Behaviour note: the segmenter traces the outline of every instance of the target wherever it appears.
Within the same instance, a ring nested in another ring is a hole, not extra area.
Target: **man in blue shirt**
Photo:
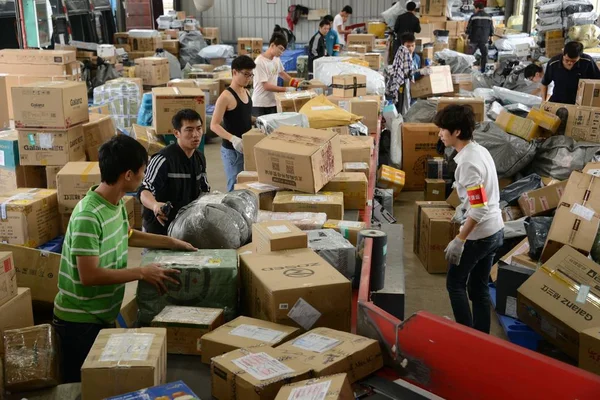
[[[335,29],[331,29],[325,36],[325,41],[327,50],[327,54],[333,56],[338,56],[340,49],[340,43],[338,34]],[[332,15],[327,15],[322,19],[329,21],[332,26],[334,19]]]

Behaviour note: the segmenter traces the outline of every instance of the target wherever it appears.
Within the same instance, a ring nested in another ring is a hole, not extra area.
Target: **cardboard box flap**
[[[300,131],[294,127],[283,126],[276,129],[272,134],[267,137],[271,140],[262,140],[254,147],[274,151],[284,151],[288,147],[293,147],[295,155],[310,156],[317,152],[321,147],[325,145],[338,134],[336,132],[305,128]]]
[[[299,332],[298,328],[252,318],[241,316],[233,320],[222,325],[213,331],[203,336],[202,340],[209,340],[236,347],[251,347],[269,345],[276,345],[289,336],[294,336]]]
[[[51,196],[56,196],[56,190],[50,189],[35,189],[21,188],[4,194],[0,194],[0,211],[2,215],[7,211],[14,211],[21,210],[30,205],[38,201]]]

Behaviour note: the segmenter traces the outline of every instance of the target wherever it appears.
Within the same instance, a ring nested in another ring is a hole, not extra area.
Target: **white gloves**
[[[449,243],[445,250],[445,258],[450,264],[459,265],[464,248],[465,242],[457,236]]]
[[[232,145],[235,150],[243,154],[243,142],[241,138],[232,135],[231,140]]]
[[[419,70],[419,73],[424,76],[431,75],[432,70],[431,69],[430,67],[426,67]]]

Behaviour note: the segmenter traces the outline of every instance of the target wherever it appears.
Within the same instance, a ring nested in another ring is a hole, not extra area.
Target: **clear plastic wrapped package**
[[[355,273],[356,257],[356,248],[338,232],[332,229],[307,230],[308,240],[308,247],[312,249],[348,279],[352,279]]]
[[[416,123],[432,123],[437,112],[438,99],[419,99],[410,107],[408,111],[403,117],[405,122]]]
[[[541,188],[542,184],[541,177],[536,174],[531,174],[517,181],[510,184],[503,189],[500,193],[500,207],[501,209],[508,205],[518,205],[517,202],[520,196],[524,193]]]
[[[584,169],[583,168],[587,162],[600,160],[600,144],[596,143],[577,141],[572,138],[567,136],[559,135],[548,138],[540,145],[535,155],[534,161],[531,165],[531,171],[543,176],[552,177],[556,179],[563,180],[568,179],[572,171]]]
[[[366,76],[367,86],[367,94],[376,94],[382,96],[385,94],[385,81],[383,75],[376,71],[364,66],[343,62],[349,59],[348,57],[322,57],[314,61],[314,78],[322,82],[327,86],[332,85],[332,80],[333,76],[345,74],[360,74]]]
[[[265,134],[270,134],[280,126],[294,126],[308,128],[309,124],[308,118],[306,115],[294,112],[284,112],[280,113],[265,115],[258,117],[256,123],[258,128]]]
[[[105,84],[94,88],[94,104],[107,104],[112,118],[116,128],[127,129],[137,122],[138,112],[140,107],[142,94],[138,85],[133,81],[126,78],[121,78],[109,81]]]
[[[502,87],[494,86],[493,88],[496,98],[504,104],[520,103],[530,107],[537,107],[541,105],[542,101],[541,97],[508,89]]]
[[[193,31],[188,31],[179,36],[180,47],[179,58],[182,69],[187,64],[193,65],[196,64],[205,64],[205,59],[199,55],[200,51],[207,46],[207,45],[201,32],[195,30]]]
[[[434,59],[439,62],[443,62],[443,65],[447,65],[450,66],[452,74],[467,74],[472,73],[472,67],[476,60],[475,56],[461,53],[449,49],[445,49],[434,54]]]
[[[288,213],[284,212],[278,212],[262,211],[262,210],[258,212],[257,223],[275,220],[288,221],[294,224],[300,229],[305,231],[321,229],[327,220],[327,213],[293,212]]]

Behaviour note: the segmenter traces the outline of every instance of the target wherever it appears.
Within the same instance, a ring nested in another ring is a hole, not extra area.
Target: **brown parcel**
[[[600,296],[600,291],[597,280],[600,275],[600,266],[569,246],[564,246],[536,271],[518,290],[518,298],[517,311],[519,319],[525,323],[572,358],[577,359],[579,354],[579,333],[585,329],[597,327],[600,316],[600,311],[595,300]]]
[[[364,222],[354,221],[346,221],[330,219],[325,222],[322,229],[333,229],[338,232],[342,234],[342,236],[355,246],[357,245],[358,233],[362,230],[368,228]]]
[[[0,287],[3,291],[0,291],[0,307],[12,299],[17,296],[17,282],[15,266],[12,253],[0,250]]]
[[[421,12],[423,16],[438,16],[445,17],[447,12],[447,0],[425,0],[421,6]]]
[[[273,212],[300,212],[323,213],[327,214],[327,219],[343,219],[344,211],[344,195],[340,192],[320,192],[316,195],[287,191],[281,191],[276,194],[273,203]]]
[[[258,173],[255,171],[242,171],[237,175],[236,179],[236,183],[240,184],[254,182],[258,182]]]
[[[343,163],[353,163],[364,162],[370,165],[371,152],[374,146],[374,142],[372,137],[344,135],[345,136],[340,136],[341,150]]]
[[[474,112],[475,116],[475,122],[483,122],[485,114],[484,99],[477,97],[473,98],[455,97],[444,97],[439,99],[437,109],[439,111],[445,108],[450,105],[466,105],[471,106]]]
[[[558,114],[562,119],[567,115],[567,122],[564,134],[571,137],[576,140],[600,143],[600,125],[596,122],[600,120],[600,108],[580,106],[565,104],[547,102],[542,104],[541,109],[556,115]],[[558,133],[563,134],[560,130]]]
[[[302,90],[304,91],[291,92],[275,93],[275,97],[277,109],[277,113],[286,112],[299,112],[302,107],[311,99],[317,96],[317,93],[311,90]]]
[[[495,122],[496,124],[508,133],[518,136],[528,141],[534,140],[542,135],[543,133],[539,126],[532,120],[514,115],[503,109],[498,116]]]
[[[153,86],[164,85],[170,80],[169,63],[166,58],[154,57],[142,57],[135,60],[136,67],[135,70],[135,76],[142,79],[144,85]]]
[[[425,179],[425,184],[424,201],[444,201],[446,198],[446,181],[443,179]]]
[[[89,120],[86,83],[82,82],[58,81],[56,82],[39,82],[12,87],[12,95],[15,125],[18,128],[38,128],[65,129]]]
[[[4,331],[28,327],[34,325],[31,292],[29,288],[18,287],[17,296],[16,296],[0,307],[0,359],[3,359],[5,349],[4,344]]]
[[[365,208],[367,201],[367,196],[368,182],[364,173],[356,172],[339,172],[322,190],[322,192],[343,192],[344,209],[349,210],[362,210]],[[331,217],[332,220],[337,218]]]
[[[35,304],[38,303],[45,306],[53,305],[55,297],[58,292],[58,279],[61,255],[59,254],[21,246],[0,243],[0,251],[8,251],[12,252],[16,271],[16,279],[19,287],[25,287],[31,289],[29,297]]]
[[[555,209],[560,204],[562,195],[567,184],[567,180],[562,182],[524,193],[519,197],[518,202],[519,205],[523,214],[530,217],[545,214]]]
[[[262,53],[263,38],[241,37],[237,41],[237,51],[238,55],[248,55],[254,58],[258,57]]]
[[[246,182],[248,183],[236,184],[234,186],[234,190],[248,190],[252,192],[258,199],[259,205],[259,210],[269,211],[273,211],[273,201],[277,192],[281,190],[280,188],[270,185],[257,182]]]
[[[596,374],[600,376],[600,327],[596,327],[584,330],[580,333],[579,340],[580,340],[578,366],[583,369]]]
[[[437,208],[448,209],[448,203],[445,201],[415,201],[415,206],[413,228],[413,253],[419,257],[419,248],[420,234],[422,213],[421,210],[425,208]]]
[[[4,357],[5,377],[5,390],[12,392],[28,391],[56,386],[60,383],[60,360],[57,339],[52,326],[47,324],[4,331],[4,345],[5,353]]]
[[[254,153],[254,149],[256,144],[267,136],[261,131],[257,129],[252,129],[242,135],[244,155],[244,170],[249,171],[256,171],[256,165]]]
[[[334,176],[342,170],[342,154],[340,142],[341,136],[333,132],[307,128],[301,128],[290,126],[282,126],[255,145],[254,153],[260,182],[271,184],[284,188],[309,193],[315,193],[322,189]]]
[[[300,332],[300,329],[275,323],[243,316],[241,316],[229,322],[204,335],[201,340],[202,354],[202,362],[206,364],[210,364],[212,358],[232,351],[241,348],[247,348],[263,346],[265,347],[277,345],[297,336]]]
[[[238,349],[213,359],[211,365],[211,380],[212,396],[218,400],[272,400],[285,384],[302,381],[311,377],[311,368],[301,361],[302,355],[297,352],[291,352],[270,347]]]
[[[379,114],[380,102],[366,98],[359,98],[357,99],[352,99],[349,103],[349,109],[348,111],[356,115],[364,117],[361,121],[363,124],[367,126],[369,133],[378,133]]]
[[[76,161],[85,160],[85,149],[83,125],[77,125],[66,130],[34,129],[18,129],[18,136],[20,160],[20,165],[35,165],[39,166],[56,165],[64,165],[70,161]]]
[[[56,183],[56,176],[58,173],[62,168],[62,166],[48,166],[44,167],[40,167],[45,169],[46,181],[47,183],[46,188],[51,189],[55,189],[57,188]],[[31,167],[34,168],[38,168],[36,167]]]
[[[153,125],[158,135],[169,134],[173,134],[172,118],[179,110],[188,108],[196,111],[200,114],[202,121],[206,121],[206,112],[204,94],[204,90],[197,88],[152,88],[153,106]]]
[[[556,133],[561,124],[561,119],[556,115],[546,111],[539,109],[532,108],[528,114],[526,119],[529,119],[536,123],[540,128],[544,129],[549,132],[544,132],[545,135],[549,133],[552,134]]]
[[[520,207],[516,206],[506,206],[501,210],[502,214],[502,217],[504,222],[511,221],[515,221],[525,216]]]
[[[161,48],[161,39],[159,36],[149,37],[134,37],[128,36],[128,43],[132,51],[142,52],[149,51],[155,52],[157,48]]]
[[[578,83],[578,87],[576,100],[575,104],[581,106],[596,107],[600,107],[600,80],[590,79],[580,79]]]
[[[427,97],[432,95],[436,95],[454,92],[450,67],[446,65],[447,66],[437,66],[429,67],[431,70],[431,74],[425,76],[418,80],[413,84],[411,84],[411,97],[416,98]]]
[[[72,213],[75,207],[80,200],[84,198],[87,193],[92,186],[100,184],[101,178],[99,164],[98,162],[70,162],[63,167],[57,175],[58,207],[60,214],[68,214]]]
[[[347,34],[347,46],[356,45],[362,45],[366,47],[366,52],[372,52],[375,45],[375,34]]]
[[[306,380],[284,386],[279,392],[274,400],[287,400],[297,398],[305,393],[310,394],[315,392],[315,387],[317,386],[321,388],[326,385],[327,388],[324,394],[325,397],[320,397],[321,400],[349,400],[354,398],[354,393],[351,387],[346,374],[338,374],[330,376]]]
[[[333,95],[336,96],[350,98],[367,95],[367,91],[366,76],[359,74],[343,74],[333,76],[332,81]]]
[[[292,326],[302,326],[305,330],[322,326],[350,332],[351,283],[333,267],[310,249],[297,249],[265,254],[240,254],[240,268],[244,291],[242,295],[247,314],[253,317]],[[306,313],[298,318],[302,309]]]
[[[0,167],[0,193],[11,191],[21,188],[43,188],[47,187],[44,167],[40,166],[25,166],[19,165],[14,168],[4,168]]]
[[[138,329],[103,329],[98,335],[81,369],[82,382],[81,387],[82,399],[91,400],[98,400],[166,383],[167,348],[166,343],[166,328],[140,328]],[[143,360],[140,360],[140,354],[144,355]]]
[[[422,210],[421,221],[419,245],[419,257],[426,270],[430,273],[446,273],[448,264],[445,258],[444,250],[452,239],[459,233],[459,225],[451,222],[454,215],[455,211],[449,208],[445,209],[439,208],[426,208]]]
[[[2,212],[6,214],[6,219],[0,219],[0,241],[10,244],[21,245],[28,247],[37,247],[57,237],[59,233],[59,226],[57,196],[56,190],[44,189],[18,189],[11,192],[0,194],[0,204],[4,204]]]
[[[167,306],[151,321],[151,326],[166,328],[167,332],[167,353],[172,354],[202,355],[201,341],[201,337],[224,323],[223,309],[176,306]]]
[[[0,51],[0,63],[15,64],[39,64],[43,65],[50,64],[67,64],[76,61],[76,54],[74,51],[66,50],[48,50],[26,49],[4,49]]]
[[[402,126],[402,143],[403,165],[402,169],[405,173],[406,179],[404,190],[415,191],[419,191],[424,190],[428,159],[437,156],[437,148],[439,128],[435,124],[429,123],[404,123]]]
[[[302,231],[289,221],[267,221],[263,222],[252,224],[252,241],[256,248],[256,253],[268,253],[274,251],[288,250],[308,247],[308,240],[306,232]]]
[[[343,171],[346,172],[359,172],[364,174],[367,179],[369,179],[369,163],[365,162],[344,162],[343,165]]]
[[[83,128],[85,140],[85,148],[87,160],[92,161],[98,161],[98,153],[100,146],[114,136],[116,131],[113,121],[110,115],[90,114],[90,121],[84,124]]]

